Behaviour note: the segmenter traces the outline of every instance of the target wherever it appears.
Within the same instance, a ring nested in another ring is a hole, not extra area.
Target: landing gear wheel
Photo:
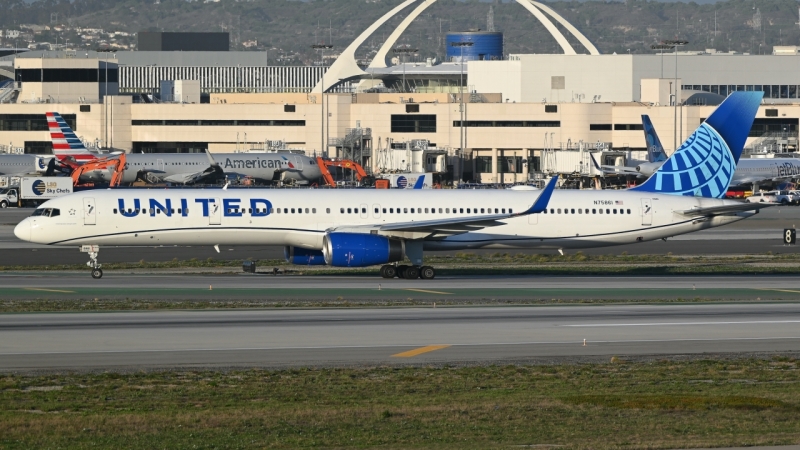
[[[96,268],[97,269],[93,269],[91,273],[93,278],[95,279],[99,279],[102,278],[103,274],[103,273],[102,269]]]
[[[423,279],[433,279],[435,276],[435,271],[433,267],[429,266],[422,266],[420,269],[420,278]]]
[[[397,269],[397,277],[402,279],[407,278],[406,274],[406,270],[410,267],[405,265],[399,265],[401,266],[397,266],[396,271]]]
[[[407,266],[404,272],[404,278],[407,279],[415,279],[419,278],[420,274],[420,269],[414,266]]]
[[[398,272],[397,268],[393,265],[385,265],[380,268],[380,273],[383,278],[391,279],[397,276]]]

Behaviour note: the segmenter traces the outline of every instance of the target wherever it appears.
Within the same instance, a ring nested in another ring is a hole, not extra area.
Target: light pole
[[[651,45],[650,49],[656,50],[660,50],[661,58],[661,74],[660,78],[664,78],[663,69],[663,55],[664,55],[663,51],[668,49],[672,49],[674,47],[664,44],[657,44],[655,45]]]
[[[464,69],[463,51],[464,47],[470,47],[475,44],[470,41],[462,41],[460,42],[452,42],[449,44],[453,47],[458,47],[460,50],[460,87],[459,85],[460,96],[459,100],[460,118],[459,124],[460,124],[460,148],[462,163],[463,165],[464,154],[465,132],[464,124],[465,118],[465,111],[463,97],[463,86],[464,84],[463,79]]]
[[[402,92],[406,92],[405,75],[405,56],[410,53],[416,53],[420,50],[415,48],[411,48],[407,44],[393,49],[394,54],[400,54],[402,58],[403,71],[402,80]]]
[[[678,84],[678,48],[688,44],[689,42],[685,40],[665,40],[662,44],[672,47],[675,53],[675,86],[674,109],[674,135],[673,148],[675,152],[677,149],[677,137],[678,133],[677,124],[677,109],[678,99],[677,95],[680,87]]]
[[[315,44],[310,47],[316,50],[320,50],[322,72],[320,86],[321,84],[321,94],[320,98],[321,108],[321,146],[320,151],[323,156],[326,152],[325,137],[325,114],[324,95],[325,91],[324,76],[325,71],[324,58],[324,51],[327,49],[332,49],[334,45],[322,44]]]

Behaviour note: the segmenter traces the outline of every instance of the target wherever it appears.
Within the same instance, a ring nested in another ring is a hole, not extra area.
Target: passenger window
[[[509,208],[509,214],[513,214],[513,209]]]
[[[613,214],[617,214],[617,209],[613,209]]]
[[[394,213],[394,208],[389,208],[389,213]]]
[[[118,211],[115,207],[115,209],[113,209],[113,213],[116,214],[118,213]]]
[[[463,214],[464,213],[464,209],[462,207],[461,209],[460,207],[459,212]]]
[[[548,212],[547,209],[544,209],[543,212],[545,214],[549,213]]]
[[[561,209],[559,209],[561,208],[557,209],[557,213],[560,214],[561,214]]]
[[[439,214],[441,214],[443,210],[444,209],[440,208],[438,210]]]
[[[387,209],[385,208],[383,208],[382,211],[382,213],[386,214],[387,213]]]
[[[575,209],[571,209],[571,214],[575,214]]]
[[[582,214],[582,209],[579,208],[578,210],[578,214]]]
[[[361,208],[361,212],[363,213],[367,213],[367,209],[365,208]]]
[[[430,212],[429,211],[429,208],[425,208],[424,211],[426,213]]]
[[[326,208],[326,213],[330,213],[330,208]]]
[[[606,214],[610,214],[610,210],[608,209],[606,209]]]
[[[414,207],[413,209],[412,207],[410,210],[411,213],[414,213],[415,211]]]
[[[312,213],[315,214],[316,214],[316,208],[312,208]]]
[[[445,213],[449,214],[450,213],[450,209],[448,208],[446,208],[445,211]]]
[[[505,208],[502,208],[502,213],[505,214],[506,212]],[[560,210],[559,208],[559,212],[560,214]]]
[[[555,214],[555,210],[551,208],[550,210],[550,214]]]
[[[403,208],[403,213],[408,213],[408,208]]]
[[[175,213],[175,209],[173,208],[170,210],[171,214],[174,214]]]
[[[597,214],[596,209],[592,209],[592,214],[596,214],[596,212]]]
[[[309,208],[305,208],[305,213],[308,214],[309,212]]]
[[[296,208],[291,208],[291,213],[294,214],[296,210],[294,209]]]
[[[298,208],[297,211],[298,214],[302,214],[303,212],[303,208]]]

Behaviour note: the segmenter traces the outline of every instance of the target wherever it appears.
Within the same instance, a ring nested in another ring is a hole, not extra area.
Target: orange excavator
[[[367,173],[361,165],[354,161],[350,160],[336,160],[324,159],[321,157],[317,157],[317,162],[323,177],[327,185],[331,187],[336,187],[336,183],[327,167],[333,166],[351,170],[355,172],[356,178],[359,182],[365,181],[368,177]]]
[[[111,175],[110,187],[115,187],[119,186],[122,180],[126,161],[125,153],[123,153],[113,158],[103,158],[90,161],[80,165],[76,165],[72,166],[73,170],[70,176],[73,180],[73,186],[91,186],[92,183],[81,184],[80,179],[82,174],[89,171],[100,170],[113,171]]]

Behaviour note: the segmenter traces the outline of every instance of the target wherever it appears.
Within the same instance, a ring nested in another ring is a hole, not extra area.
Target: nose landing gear
[[[88,254],[90,261],[86,263],[88,267],[92,268],[91,274],[94,279],[100,279],[103,275],[102,266],[97,260],[99,252],[99,245],[84,245],[80,247],[80,251]]]

